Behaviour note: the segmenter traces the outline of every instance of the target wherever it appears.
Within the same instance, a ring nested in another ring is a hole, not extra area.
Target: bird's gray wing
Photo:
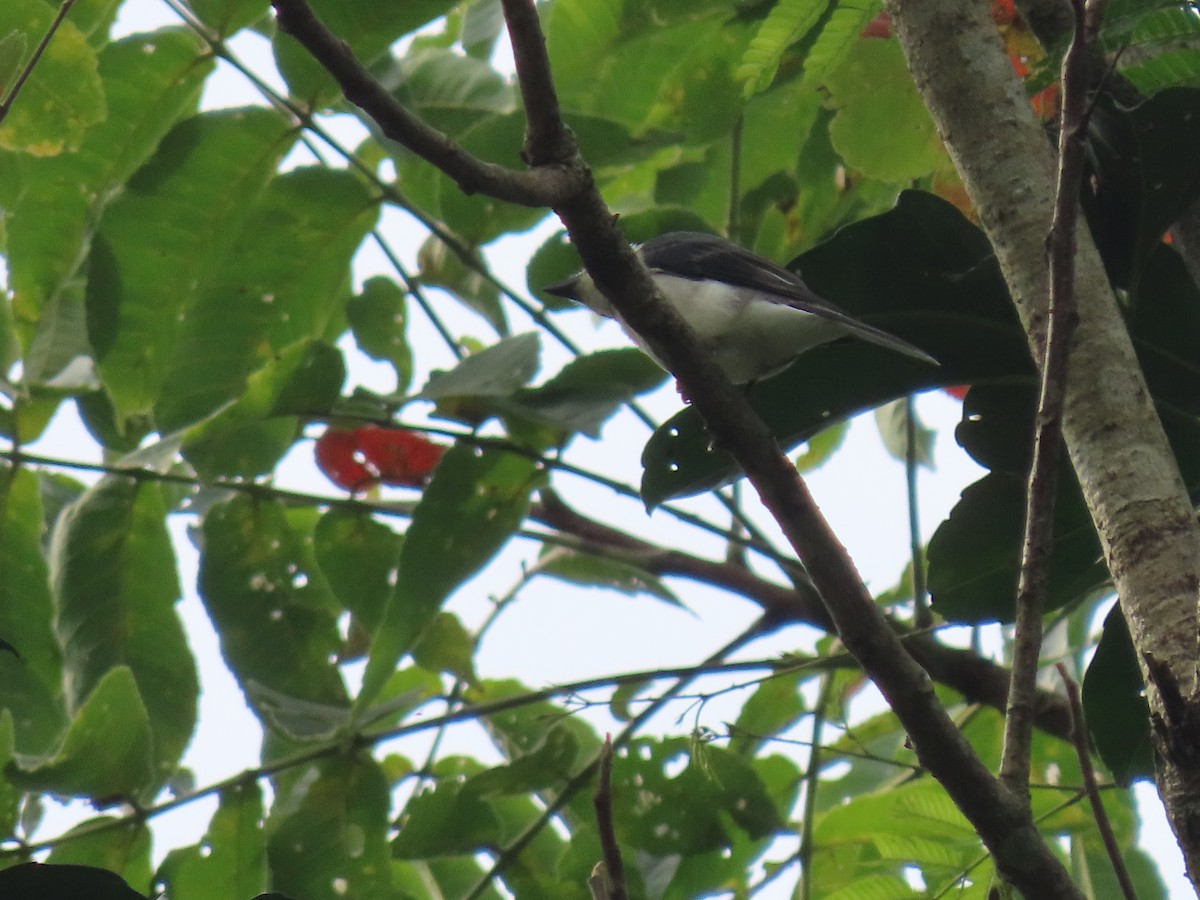
[[[700,232],[672,232],[652,239],[641,245],[638,251],[648,269],[693,280],[711,280],[759,291],[799,309],[820,315],[833,314],[835,319],[847,315],[835,305],[816,295],[797,274],[724,238]]]

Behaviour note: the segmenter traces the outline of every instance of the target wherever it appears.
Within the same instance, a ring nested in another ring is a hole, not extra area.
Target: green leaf
[[[129,189],[108,206],[90,265],[87,298],[88,332],[102,378],[120,419],[151,411],[159,398],[178,351],[182,314],[194,305],[198,291],[215,280],[271,174],[296,137],[287,119],[273,111],[259,109],[210,112],[181,122],[163,141],[154,157],[129,183]]]
[[[144,793],[159,777],[153,758],[154,738],[150,717],[141,697],[133,672],[126,666],[118,666],[105,673],[73,718],[62,744],[53,757],[30,767],[10,771],[10,777],[25,790],[42,791],[65,796],[87,797],[99,803],[143,797]]]
[[[173,772],[193,733],[199,687],[195,665],[175,604],[181,596],[176,561],[165,524],[166,510],[159,486],[128,479],[105,478],[64,511],[55,528],[50,557],[56,612],[55,628],[62,644],[69,706],[76,710],[115,670],[128,671],[137,682],[139,705],[145,704],[153,731],[153,752],[158,782],[165,781]]]
[[[48,862],[60,869],[77,869],[87,866],[93,872],[111,876],[114,872],[128,883],[149,886],[151,879],[151,833],[146,824],[128,820],[121,822],[116,816],[102,816],[87,820],[68,830],[61,843],[51,851]],[[104,894],[85,891],[71,896],[105,896]],[[139,900],[142,894],[134,894]],[[121,897],[130,896],[122,892]]]
[[[800,453],[795,457],[794,462],[798,471],[803,474],[816,470],[831,458],[841,446],[849,430],[849,422],[842,421],[820,431],[803,443]]]
[[[334,661],[340,645],[335,611],[327,606],[304,549],[304,535],[294,529],[281,505],[240,496],[212,508],[205,517],[199,576],[199,592],[220,636],[223,656],[256,710],[255,696],[249,689],[254,682],[287,697],[335,707],[348,707],[350,701]]]
[[[0,776],[0,828],[5,834],[16,835],[19,818],[18,804],[21,798],[21,793],[7,777]],[[0,708],[0,772],[5,772],[13,762],[16,742],[15,727],[11,711],[6,708]]]
[[[427,123],[453,137],[458,137],[485,118],[514,111],[517,107],[515,87],[488,63],[447,49],[425,47],[415,49],[394,61],[381,77],[381,82],[391,90],[395,99]]]
[[[398,561],[403,538],[365,512],[348,510],[334,507],[324,514],[318,522],[314,534],[314,556],[336,598],[367,629],[373,632],[379,625],[396,580]]]
[[[663,857],[674,854],[693,855],[730,847],[735,840],[734,825],[755,840],[764,839],[782,827],[782,821],[752,765],[733,752],[711,745],[694,745],[682,737],[663,740],[638,739],[613,760],[613,796],[615,820],[622,823],[621,842],[652,856]],[[675,764],[685,759],[688,763],[681,773],[671,774]]]
[[[409,651],[425,632],[452,591],[487,563],[525,519],[532,491],[545,479],[536,462],[507,452],[457,444],[444,455],[416,508],[401,551],[398,582],[374,640],[357,705],[361,708],[372,701],[401,656]]]
[[[393,897],[390,872],[390,855],[387,841],[389,785],[379,764],[368,756],[358,754],[324,761],[311,768],[311,776],[297,781],[292,791],[276,800],[268,827],[268,850],[272,887],[284,893],[310,900],[339,900],[346,897]]]
[[[78,149],[88,128],[106,118],[105,90],[99,74],[97,58],[84,33],[69,19],[62,21],[6,118],[0,125],[0,148],[41,156],[51,156]],[[53,8],[40,0],[7,0],[0,10],[0,33],[25,35],[29,42],[39,41],[48,31],[55,16]],[[13,52],[21,41],[18,36],[9,47]]]
[[[441,239],[431,235],[423,243],[418,253],[419,276],[422,283],[444,289],[470,309],[481,315],[499,335],[508,335],[508,327],[504,310],[500,302],[500,290],[494,282],[484,277],[480,269],[486,270],[481,260],[479,269],[468,267]]]
[[[580,743],[575,733],[569,728],[551,728],[543,737],[540,742],[508,764],[479,773],[468,780],[466,787],[482,796],[498,794],[523,794],[562,785],[575,774],[581,762]]]
[[[216,30],[217,35],[224,38],[230,36],[240,29],[249,25],[269,14],[269,3],[265,0],[189,0],[189,6],[202,21]]]
[[[814,847],[812,885],[823,896],[854,896],[853,890],[861,883],[869,892],[879,880],[899,879],[905,890],[910,890],[902,879],[907,867],[918,865],[928,885],[940,884],[944,874],[960,878],[962,872],[976,863],[981,847],[976,833],[937,783],[928,777],[901,785],[894,785],[874,794],[858,795],[852,802],[835,806],[820,815],[813,833]],[[900,892],[881,896],[920,896],[924,894]]]
[[[773,675],[765,678],[743,706],[732,729],[733,739],[730,744],[731,750],[744,756],[752,754],[769,739],[794,725],[806,711],[806,704],[800,690],[801,682],[812,677],[812,673],[798,670]]]
[[[842,229],[835,237],[802,255],[794,264],[814,291],[868,322],[918,344],[942,363],[936,369],[879,348],[852,341],[822,346],[803,353],[785,372],[758,383],[750,392],[751,400],[784,449],[794,446],[835,422],[893,399],[933,387],[1000,379],[1032,379],[1032,367],[1021,329],[1015,319],[1004,282],[985,235],[947,202],[929,194],[905,191],[894,209]],[[729,455],[711,447],[711,439],[698,414],[688,408],[659,427],[643,451],[642,500],[651,508],[670,498],[700,493],[726,481],[737,472]]]
[[[436,402],[439,415],[472,423],[482,422],[504,407],[502,401],[528,383],[536,373],[539,366],[540,346],[538,334],[532,332],[506,338],[487,348],[462,360],[451,370],[434,372],[417,397]]]
[[[770,11],[762,22],[745,52],[736,73],[737,79],[743,83],[746,98],[765,90],[771,85],[779,66],[780,60],[787,49],[806,35],[818,22],[828,7],[828,0],[780,0]]]
[[[414,661],[420,666],[434,672],[447,672],[468,683],[475,680],[473,655],[476,649],[474,637],[464,626],[457,616],[444,611],[437,614],[426,629],[412,651]]]
[[[1106,617],[1102,635],[1083,680],[1081,693],[1085,719],[1093,744],[1118,784],[1126,788],[1135,780],[1153,778],[1155,773],[1153,744],[1150,728],[1150,712],[1145,693],[1145,687],[1133,644],[1119,604],[1115,604]]]
[[[825,84],[828,75],[838,69],[861,40],[862,31],[878,14],[882,7],[882,0],[857,0],[853,4],[838,3],[832,11],[805,56],[803,82],[805,87]]]
[[[536,574],[550,576],[570,583],[588,587],[601,587],[630,596],[647,594],[675,606],[686,608],[673,591],[650,572],[632,563],[562,547],[555,547],[546,550],[540,557],[535,570]]]
[[[27,35],[23,32],[16,30],[12,30],[0,42],[0,98],[7,100],[9,90],[17,74],[20,70],[28,45]]]
[[[897,184],[905,184],[928,175],[945,165],[945,154],[936,128],[908,72],[898,42],[862,39],[853,46],[842,65],[827,74],[825,84],[829,91],[829,103],[837,111],[829,130],[834,145],[849,167],[873,178]]]
[[[332,408],[345,378],[344,360],[339,350],[321,341],[304,340],[282,350],[258,371],[247,378],[243,395],[210,418],[187,430],[183,439],[183,454],[202,477],[258,476],[270,471],[294,441],[300,428],[296,414],[323,416]]]
[[[244,898],[260,893],[268,886],[265,831],[262,826],[263,808],[262,792],[257,783],[249,782],[226,788],[219,793],[219,805],[210,822],[202,842],[196,846],[173,850],[159,870],[158,879],[168,884],[170,896],[205,898]]]
[[[194,36],[182,31],[157,31],[153,36],[137,35],[105,47],[100,59],[100,74],[107,87],[110,116],[87,132],[78,152],[29,161],[26,171],[26,187],[8,212],[9,253],[8,262],[14,295],[14,313],[22,345],[26,348],[25,379],[33,384],[50,379],[76,357],[91,355],[84,328],[83,287],[77,274],[81,254],[87,249],[104,207],[117,195],[113,188],[124,183],[149,155],[180,114],[196,105],[203,82],[213,65],[211,58],[201,58],[201,46]]]
[[[503,836],[498,817],[487,800],[471,784],[451,775],[453,760],[440,760],[436,768],[440,777],[432,790],[426,790],[410,799],[401,816],[402,827],[391,847],[392,854],[399,859],[416,859],[474,853],[483,847],[500,844]]]
[[[407,319],[406,308],[406,292],[390,279],[382,276],[374,276],[364,283],[361,292],[351,297],[347,307],[347,316],[355,339],[360,349],[372,359],[391,363],[397,375],[397,392],[406,390],[411,381],[413,366],[413,356],[405,335]]]
[[[1200,195],[1200,178],[1182,148],[1200,141],[1200,90],[1180,88],[1162,92],[1130,109],[1122,106],[1102,95],[1088,121],[1087,143],[1089,166],[1088,177],[1095,180],[1096,190],[1084,192],[1080,197],[1109,274],[1118,286],[1133,290],[1155,254],[1167,229]]]
[[[563,706],[547,701],[538,701],[519,705],[487,717],[487,727],[497,747],[506,758],[512,760],[532,751],[546,740],[551,730],[565,727],[572,731],[574,741],[580,748],[581,758],[592,758],[599,750],[601,742],[593,727],[578,717],[571,716]],[[475,704],[486,704],[529,694],[529,689],[515,680],[492,680],[480,682],[469,687],[465,694],[467,700]]]
[[[884,446],[892,457],[902,462],[907,459],[909,452],[909,400],[905,398],[896,400],[877,408],[875,412],[876,421]],[[933,468],[933,447],[935,432],[923,424],[913,409],[912,420],[913,457],[916,464],[931,469]]]
[[[27,469],[0,469],[0,635],[14,652],[0,654],[0,706],[11,711],[16,727],[16,749],[23,754],[43,754],[51,751],[67,723],[63,700],[62,655],[53,630],[53,609],[48,570],[43,554],[42,539],[45,522],[38,475]]]
[[[598,440],[602,425],[624,405],[635,397],[660,386],[667,377],[666,373],[639,349],[623,348],[576,357],[551,379],[538,387],[519,390],[512,397],[513,411],[510,415],[520,418],[530,418],[539,425],[548,427],[564,436],[580,432]]]
[[[203,275],[177,325],[177,339],[165,372],[162,393],[153,410],[158,427],[169,431],[191,425],[243,393],[248,375],[271,364],[292,345],[302,341],[324,340],[331,342],[346,328],[337,311],[349,285],[351,259],[377,218],[377,206],[359,179],[347,173],[319,168],[297,168],[272,179],[255,202],[246,197],[247,213],[241,234]]]
[[[958,623],[1011,622],[1014,615],[1026,494],[1025,478],[1005,472],[993,472],[965,489],[959,501],[928,543],[928,582],[934,609],[943,617]],[[1095,530],[1069,468],[1065,463],[1059,475],[1059,490],[1055,506],[1053,547],[1047,592],[1044,601],[1046,611],[1055,610],[1109,585],[1109,578]]]

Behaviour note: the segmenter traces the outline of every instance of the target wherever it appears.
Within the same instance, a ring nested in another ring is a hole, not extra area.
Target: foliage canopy
[[[25,858],[114,871],[142,893],[164,888],[173,900],[240,900],[271,889],[296,898],[468,897],[581,898],[602,851],[590,790],[604,735],[578,708],[605,704],[620,731],[613,769],[613,820],[634,897],[762,896],[800,878],[809,897],[990,897],[991,864],[970,824],[919,766],[891,712],[849,716],[866,685],[829,636],[805,653],[726,673],[721,687],[688,688],[697,673],[648,673],[543,691],[477,673],[476,657],[489,625],[539,576],[681,605],[680,576],[721,585],[764,606],[772,626],[791,620],[829,631],[821,615],[777,601],[793,571],[757,529],[741,540],[752,570],[619,532],[571,493],[579,474],[714,534],[722,517],[674,501],[724,487],[738,473],[690,408],[651,425],[640,486],[610,482],[573,465],[571,452],[663,383],[663,374],[633,349],[584,353],[548,372],[542,361],[576,352],[557,299],[536,292],[578,265],[559,234],[531,253],[526,286],[503,282],[482,248],[539,224],[546,211],[476,196],[379,132],[293,39],[276,31],[266,0],[165,0],[179,24],[110,39],[121,0],[77,0],[0,128],[0,202],[7,289],[0,308],[1,431],[9,446],[0,475],[0,785],[1,887],[32,875]],[[633,241],[680,227],[725,232],[770,258],[792,260],[818,294],[930,351],[943,365],[934,372],[869,345],[823,346],[752,390],[751,399],[784,446],[834,454],[847,417],[929,390],[970,384],[956,439],[986,471],[924,548],[934,612],[949,624],[1011,621],[1036,380],[1004,282],[893,40],[877,33],[881,3],[559,0],[539,6],[563,109],[605,196]],[[1199,192],[1200,57],[1177,42],[1200,31],[1182,3],[1114,2],[1102,40],[1147,48],[1123,72],[1148,98],[1135,108],[1101,102],[1089,127],[1089,220],[1117,286],[1149,385],[1193,497],[1200,489],[1200,291],[1162,234]],[[483,159],[516,166],[526,123],[519,93],[502,63],[503,19],[498,0],[312,0],[312,6],[403,105]],[[1112,588],[1075,481],[1062,479],[1048,609],[1067,635],[1063,656],[1082,677],[1091,736],[1115,784],[1103,796],[1143,900],[1165,893],[1136,839],[1130,781],[1152,774],[1145,702],[1128,632],[1118,610],[1094,630]],[[197,589],[231,672],[264,730],[260,769],[194,791],[180,762],[195,730],[201,681],[177,603],[184,592],[171,520],[185,520],[199,555]],[[1117,894],[1081,790],[1079,763],[1061,728],[1034,743],[1036,821],[1096,898]],[[947,677],[937,689],[982,760],[996,767],[1003,721],[982,684]],[[676,691],[712,694],[746,684],[736,720],[682,734],[643,729]],[[0,82],[21,67],[55,15],[47,0],[6,0],[0,7]],[[503,553],[524,559],[522,579],[483,621],[466,621],[447,604]],[[154,847],[156,815],[207,794],[220,800],[203,840],[189,846]],[[418,754],[404,739],[467,721],[482,725],[487,752]],[[318,460],[338,488],[313,496],[274,477],[319,438]],[[39,827],[46,797],[86,799],[99,813],[60,836]],[[276,94],[228,42],[240,32],[268,46],[287,92]],[[37,444],[72,407],[93,443],[71,455]],[[224,69],[258,92],[257,104],[226,109],[207,92]],[[414,269],[382,211],[399,209],[422,232]],[[914,595],[912,572],[881,601],[908,628]],[[363,278],[364,247],[383,246],[391,268]],[[360,379],[364,356],[387,367],[390,384]],[[1031,93],[1050,84],[1053,56],[1030,72]],[[360,117],[353,144],[339,137],[337,116]],[[885,436],[905,455],[905,416]],[[1013,48],[1029,36],[1007,21]]]

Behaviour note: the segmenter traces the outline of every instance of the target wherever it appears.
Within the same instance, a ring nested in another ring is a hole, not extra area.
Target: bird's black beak
[[[568,279],[541,288],[543,292],[578,302],[578,289],[579,275],[575,275]]]

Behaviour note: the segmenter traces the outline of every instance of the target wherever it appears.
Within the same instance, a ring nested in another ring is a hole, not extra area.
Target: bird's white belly
[[[796,309],[783,303],[771,303],[754,291],[713,282],[699,282],[655,272],[655,279],[665,297],[689,323],[700,339],[713,354],[730,379],[736,383],[749,382],[777,371],[806,349],[836,339],[846,333],[844,327],[828,319]],[[639,345],[648,350],[643,342],[630,332]]]

